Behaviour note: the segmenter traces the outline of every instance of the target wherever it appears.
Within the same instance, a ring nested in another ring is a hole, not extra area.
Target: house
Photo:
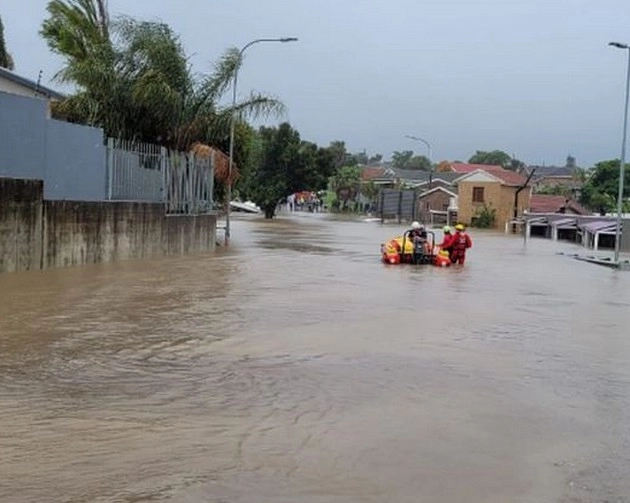
[[[578,215],[587,215],[591,213],[583,207],[577,202],[570,198],[564,196],[539,194],[532,194],[531,198],[530,198],[529,213],[552,213]]]
[[[453,186],[450,190],[440,185],[423,192],[417,197],[417,207],[416,214],[419,220],[426,224],[433,226],[439,224],[449,224],[455,221],[457,217],[457,201],[458,197]]]
[[[591,213],[571,198],[555,195],[533,194],[530,200],[530,206],[528,211],[526,232],[528,236],[541,236],[550,237],[554,240],[562,239],[563,240],[577,241],[580,236],[580,231],[577,217],[582,216],[589,216]]]
[[[527,169],[528,173],[535,172],[531,182],[535,190],[539,190],[547,188],[560,187],[566,188],[568,193],[578,194],[584,183],[579,178],[576,168],[571,166],[529,166]]]
[[[64,95],[27,78],[21,76],[5,68],[0,67],[0,92],[23,96],[31,98],[38,98],[46,100],[49,103],[48,110],[50,117],[50,103],[54,101],[60,101],[66,98]]]
[[[464,174],[454,181],[458,191],[458,220],[463,223],[470,224],[480,216],[484,210],[494,211],[494,229],[507,229],[510,222],[514,221],[515,217],[520,218],[529,207],[532,190],[527,178],[521,174],[498,167],[485,167]]]

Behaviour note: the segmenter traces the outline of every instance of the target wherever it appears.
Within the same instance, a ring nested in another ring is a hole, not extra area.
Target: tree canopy
[[[392,154],[392,164],[394,168],[401,169],[406,169],[430,171],[431,169],[431,162],[427,157],[420,155],[414,155],[414,151],[409,150],[403,151],[394,151]]]
[[[620,160],[616,159],[598,162],[595,166],[590,177],[582,189],[581,196],[581,201],[586,207],[603,215],[616,210],[619,185]],[[628,211],[628,206],[627,199],[630,195],[630,174],[629,170],[630,166],[626,165],[624,180],[624,211]]]
[[[247,194],[264,212],[266,218],[273,218],[277,204],[291,194],[300,191],[317,191],[325,188],[329,177],[333,174],[339,145],[334,145],[330,148],[322,148],[311,142],[301,140],[299,133],[286,122],[277,127],[260,127],[257,141],[258,147],[251,177],[245,190]]]
[[[506,169],[516,170],[526,165],[523,162],[514,158],[505,152],[500,150],[486,151],[478,151],[467,161],[472,164],[493,165],[498,165]]]
[[[195,141],[221,146],[227,143],[232,106],[221,105],[223,95],[230,87],[235,72],[242,62],[239,51],[234,48],[227,50],[215,66],[212,73],[198,77],[194,74],[179,38],[167,24],[143,21],[123,17],[115,22],[110,21],[104,0],[51,0],[47,6],[48,16],[42,24],[41,33],[52,51],[64,57],[64,65],[55,78],[75,85],[76,93],[60,104],[54,111],[55,116],[68,120],[103,127],[109,136],[150,142],[181,150],[188,149]],[[237,104],[235,111],[243,119],[279,114],[283,111],[283,105],[277,100],[263,94],[253,94]]]
[[[4,35],[4,25],[0,16],[0,66],[7,69],[12,70],[14,69],[14,62],[11,55],[6,47]]]

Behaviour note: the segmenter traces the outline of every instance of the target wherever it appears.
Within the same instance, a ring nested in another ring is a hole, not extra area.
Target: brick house
[[[417,199],[417,209],[416,213],[419,220],[426,224],[433,225],[451,223],[456,218],[457,208],[457,194],[450,186],[450,190],[442,185],[438,185],[432,189],[426,191],[419,195]]]
[[[470,225],[477,213],[486,206],[495,210],[494,228],[501,230],[506,229],[508,225],[514,218],[514,211],[516,205],[517,217],[522,217],[525,210],[529,209],[532,189],[528,183],[528,179],[521,174],[498,167],[486,166],[482,169],[477,169],[463,175],[454,182],[458,189],[458,221]]]

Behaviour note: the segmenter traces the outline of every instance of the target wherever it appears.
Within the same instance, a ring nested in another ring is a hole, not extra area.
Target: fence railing
[[[187,154],[174,152],[170,154],[166,166],[166,208],[167,214],[196,214],[207,213],[213,210],[214,166],[213,158],[201,158],[191,153]]]
[[[109,200],[153,202],[165,204],[166,214],[199,214],[211,212],[213,208],[214,168],[214,156],[203,157],[188,153],[167,150],[166,148],[149,144],[109,138],[107,144],[107,195]]]

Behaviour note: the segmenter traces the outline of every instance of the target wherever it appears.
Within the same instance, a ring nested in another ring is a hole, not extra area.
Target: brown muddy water
[[[573,250],[570,245],[473,233],[474,247],[464,268],[439,269],[428,266],[385,266],[378,262],[379,243],[399,229],[366,222],[336,221],[326,216],[302,215],[268,222],[248,217],[236,218],[233,246],[214,255],[132,262],[0,276],[0,501],[4,503],[43,502],[179,502],[250,503],[629,502],[630,490],[630,275],[571,260],[555,252]]]

